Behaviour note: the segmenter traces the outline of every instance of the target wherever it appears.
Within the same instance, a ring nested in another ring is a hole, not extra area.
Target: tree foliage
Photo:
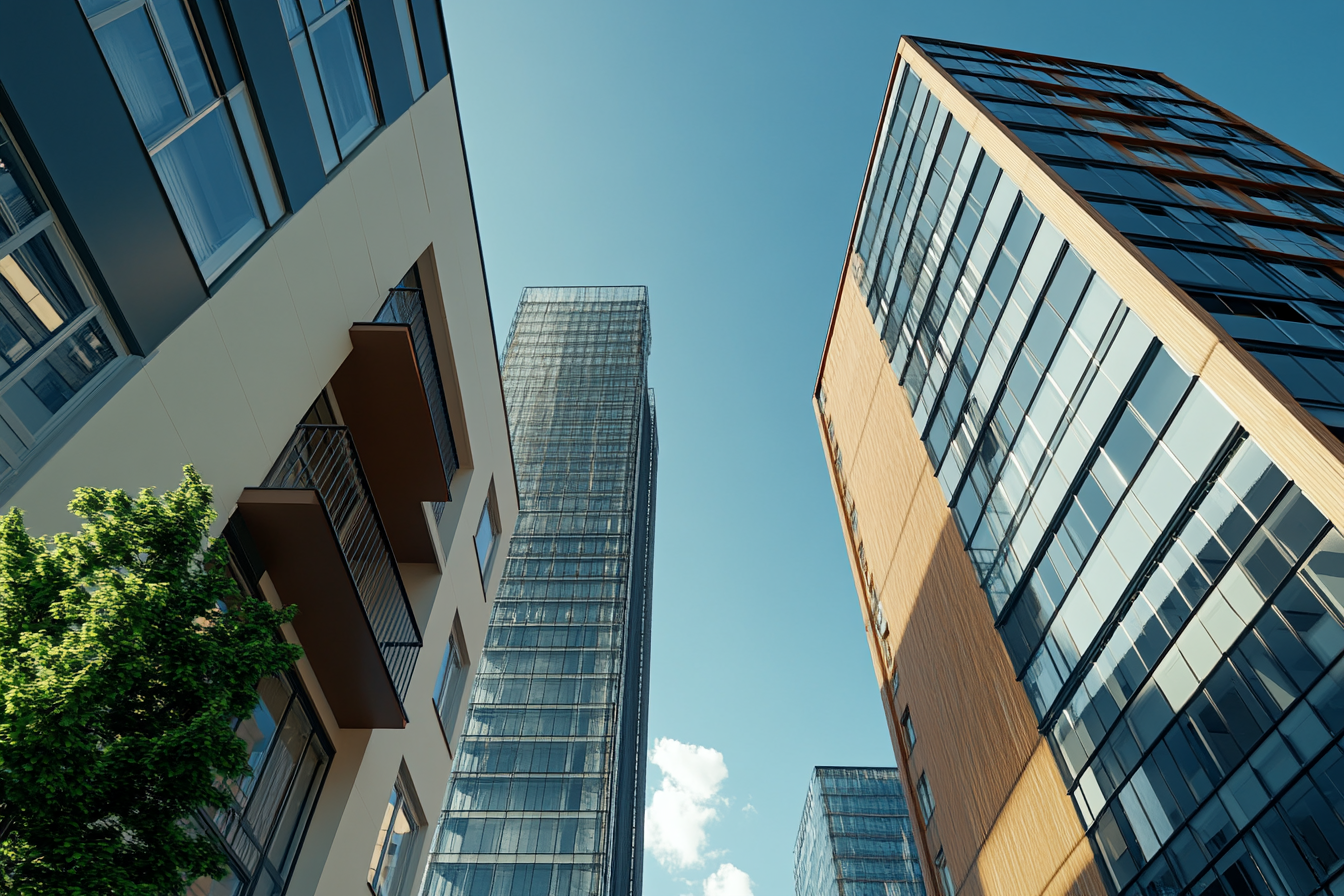
[[[0,892],[24,894],[159,896],[181,892],[197,876],[223,874],[224,857],[189,820],[199,808],[225,808],[229,799],[217,783],[250,774],[244,742],[232,731],[232,721],[249,716],[257,701],[257,681],[291,666],[302,651],[275,638],[276,627],[294,615],[241,593],[228,571],[225,541],[205,539],[215,515],[210,489],[188,465],[181,486],[158,499],[148,488],[133,499],[121,490],[79,489],[68,508],[86,521],[79,532],[45,539],[28,534],[18,508],[0,518],[0,840]]]

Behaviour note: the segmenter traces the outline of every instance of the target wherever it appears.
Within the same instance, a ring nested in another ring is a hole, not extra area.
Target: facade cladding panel
[[[1344,536],[1337,529],[1344,404],[1344,183],[1338,175],[1156,73],[917,39],[904,39],[865,188],[816,399],[896,744],[919,787],[927,849],[946,858],[957,891],[985,892],[1005,842],[1019,840],[1018,862],[1048,868],[1043,879],[1021,878],[1021,892],[1093,891],[1100,879],[1115,894],[1311,894],[1344,889]],[[959,637],[981,673],[958,678],[911,636],[949,606],[961,613]],[[957,694],[970,696],[961,711],[1007,717],[1020,782],[971,760],[989,733],[946,709]],[[1030,812],[1016,810],[1033,775],[1045,789]],[[903,523],[922,493],[936,498],[919,524]],[[1058,775],[1040,777],[1038,731]],[[858,437],[860,424],[885,414],[879,435]],[[1094,861],[1072,847],[1085,832]],[[904,562],[924,562],[923,583]],[[962,762],[940,764],[942,745]],[[990,624],[1003,648],[982,639]],[[1075,814],[1059,813],[1066,792]],[[867,316],[867,336],[850,324]],[[874,410],[859,409],[876,388]]]
[[[503,374],[519,484],[520,512],[500,586],[425,886],[427,895],[546,893],[550,896],[638,896],[642,889],[643,803],[645,780],[651,572],[657,449],[656,419],[646,374],[650,340],[647,291],[642,286],[526,289],[510,333]]]
[[[925,891],[911,820],[897,768],[816,767],[811,780],[794,851],[794,875],[796,896],[924,896]]]

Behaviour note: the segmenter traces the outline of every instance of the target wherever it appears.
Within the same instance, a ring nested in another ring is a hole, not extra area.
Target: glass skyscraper
[[[986,892],[986,880],[1011,881],[1013,892],[1306,895],[1344,890],[1344,513],[1344,177],[1162,75],[1148,71],[904,37],[875,143],[817,389],[816,405],[900,763],[919,802],[919,829],[945,891]]]
[[[812,776],[794,850],[795,896],[924,896],[925,891],[908,808],[897,768],[816,767]]]
[[[520,512],[500,585],[427,875],[424,893],[439,896],[639,896],[642,890],[643,808],[645,788],[651,581],[657,461],[656,417],[647,375],[650,335],[647,290],[643,287],[527,288],[512,324],[502,373],[519,485]]]

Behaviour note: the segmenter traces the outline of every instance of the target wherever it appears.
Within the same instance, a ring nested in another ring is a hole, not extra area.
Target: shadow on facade
[[[936,808],[927,827],[928,865],[942,850],[956,882],[958,896],[1096,896],[1107,893],[1092,851],[1021,684],[1017,681],[963,543],[931,473],[923,483],[914,498],[884,590],[890,610],[899,683],[892,709],[895,722],[908,710],[916,733],[916,745],[902,758],[913,807],[918,805],[918,781],[926,775]],[[910,573],[896,567],[905,562],[917,567],[921,557],[927,557],[919,587],[912,589],[900,579]],[[936,506],[942,519],[935,539],[917,530],[928,524]],[[929,875],[930,892],[937,892],[936,871]]]

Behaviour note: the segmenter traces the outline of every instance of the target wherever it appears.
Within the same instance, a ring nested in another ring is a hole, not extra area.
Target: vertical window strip
[[[890,168],[882,174],[883,192],[874,196],[875,204],[869,209],[870,221],[864,232],[860,248],[865,267],[863,289],[871,309],[876,299],[870,294],[875,284],[874,276],[884,245],[884,239],[894,204],[911,157],[921,121],[929,101],[928,91],[914,73],[910,72],[907,77],[906,87],[898,106],[898,115],[894,124],[899,125],[900,131],[895,142],[889,143],[892,153]]]

